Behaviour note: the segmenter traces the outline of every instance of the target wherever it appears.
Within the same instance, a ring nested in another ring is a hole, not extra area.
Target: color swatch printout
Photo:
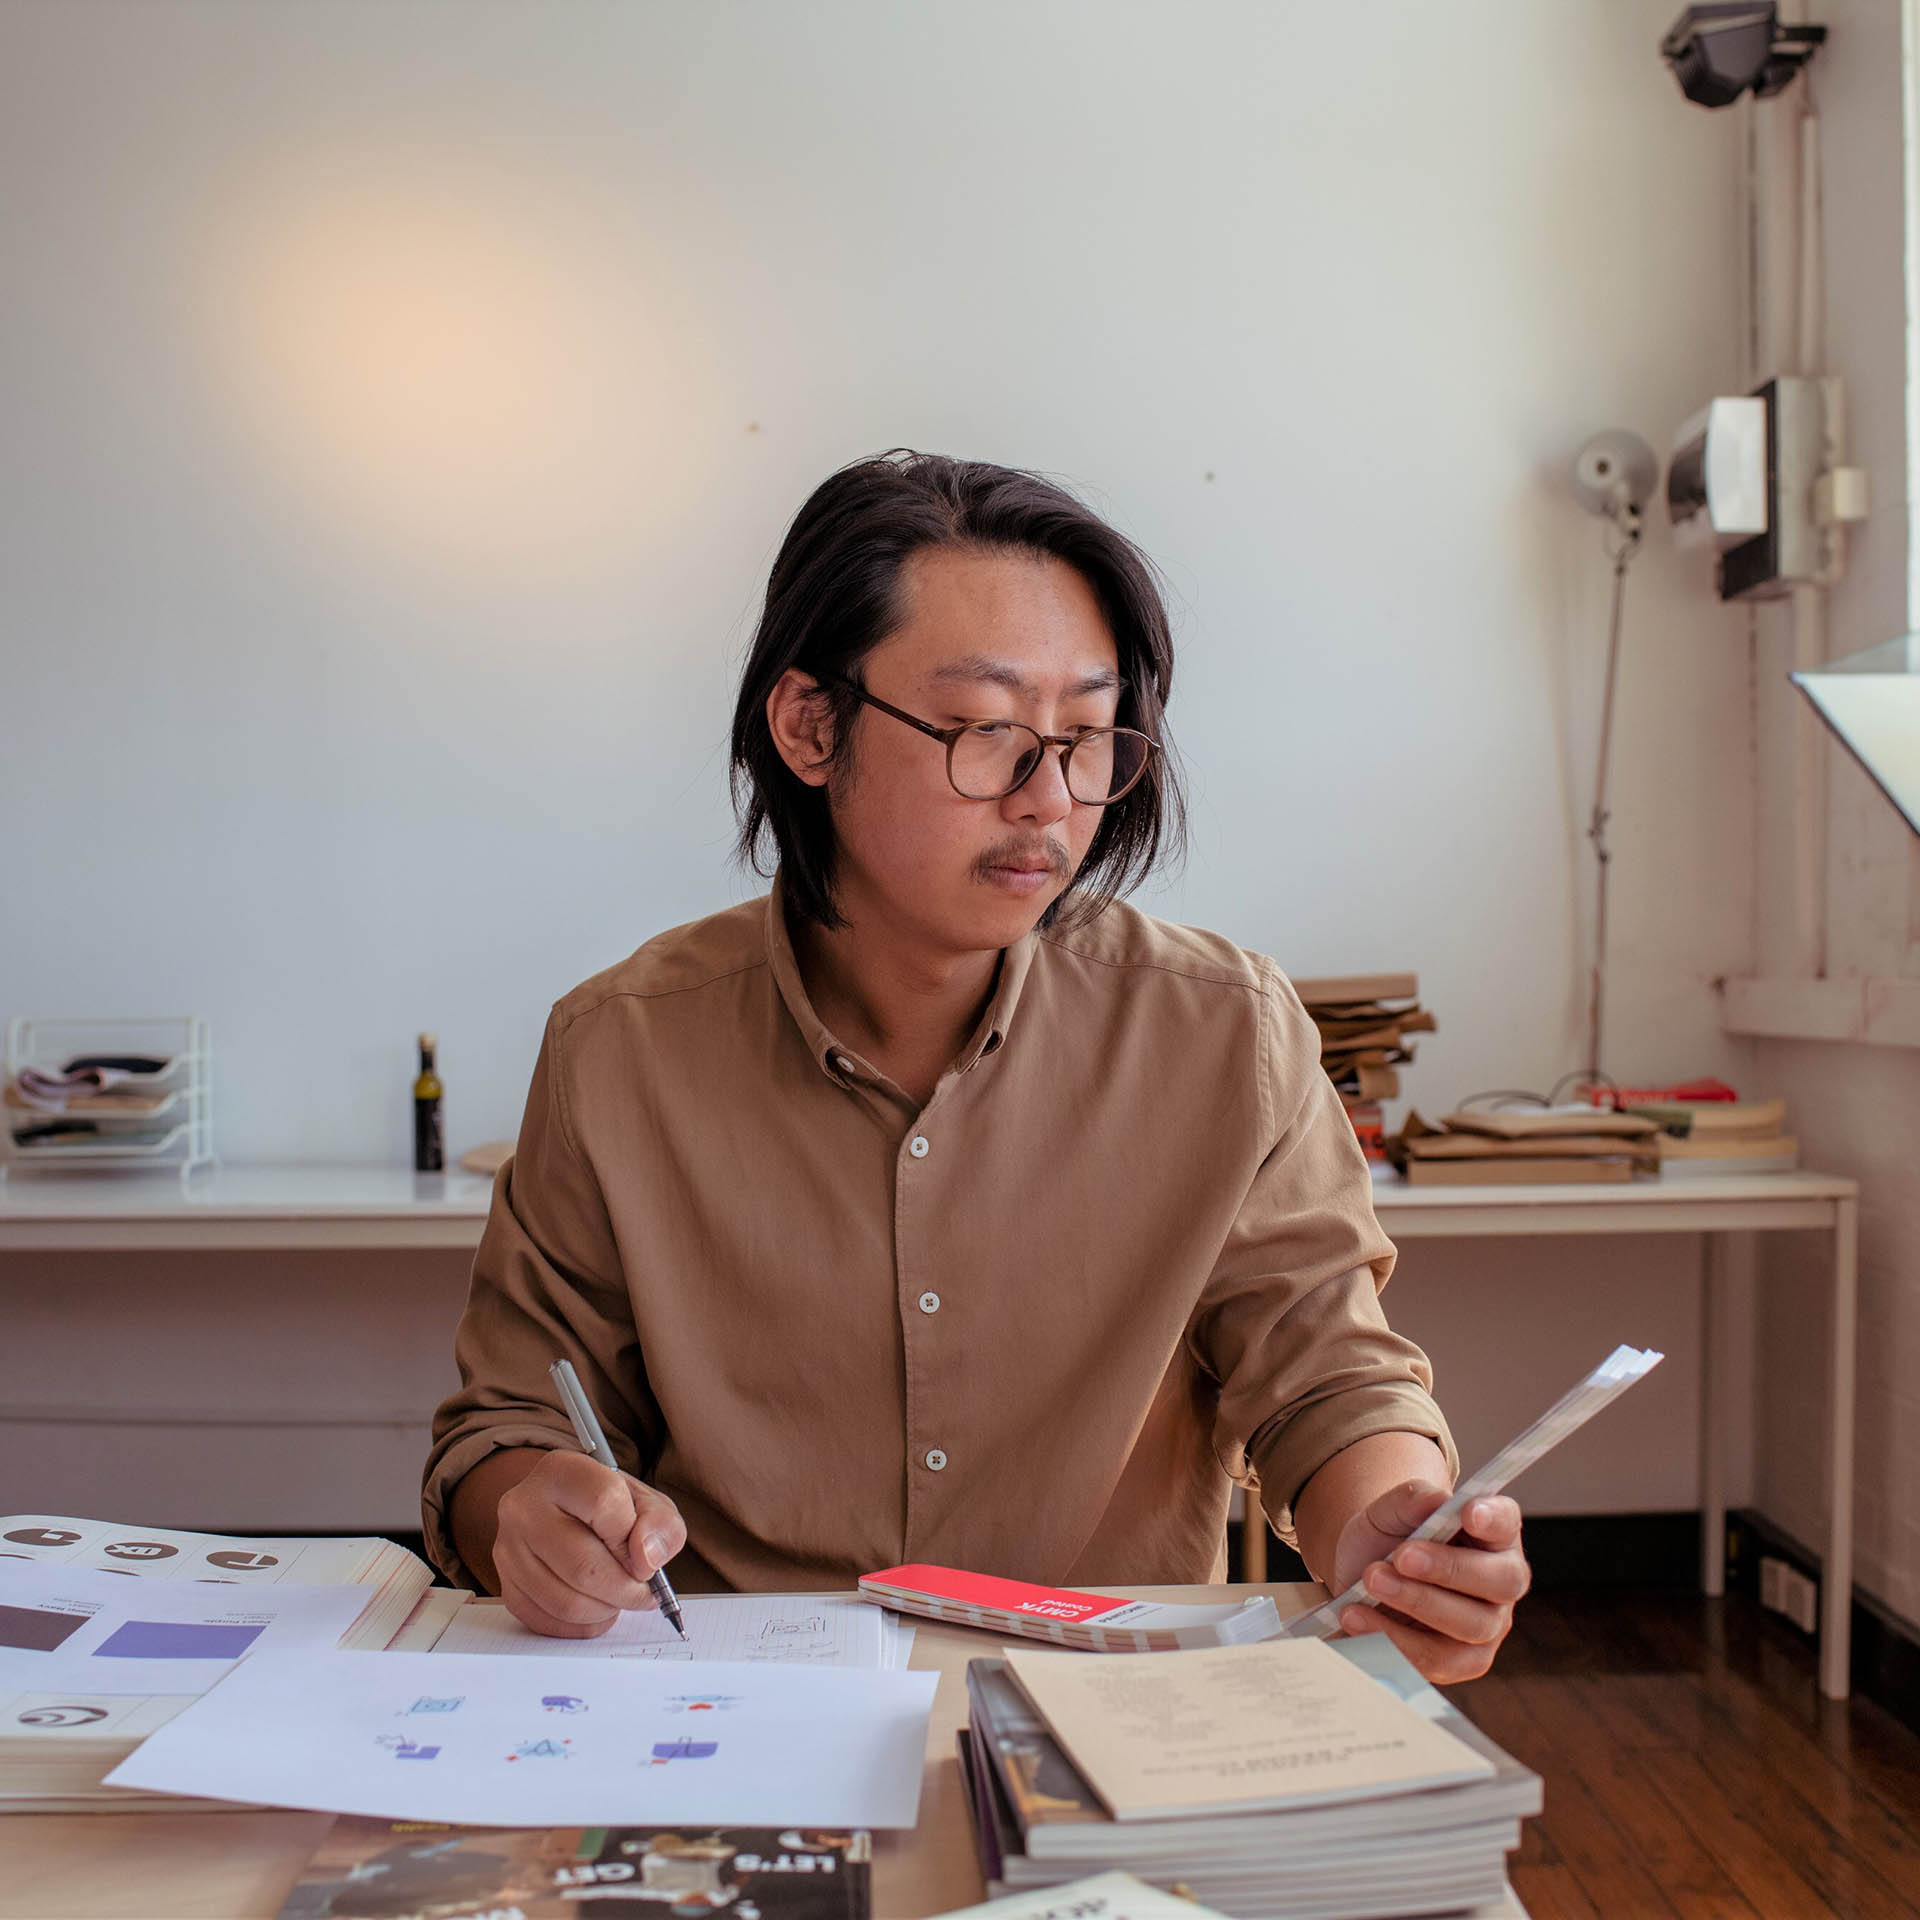
[[[252,1593],[236,1593],[225,1585],[171,1582],[160,1584],[58,1563],[0,1562],[0,1693],[74,1691],[88,1695],[199,1694],[229,1671],[233,1662],[263,1647],[331,1649],[371,1598],[366,1588],[276,1585]]]
[[[817,1594],[685,1596],[681,1601],[688,1639],[682,1642],[662,1615],[650,1609],[623,1613],[605,1635],[589,1639],[558,1640],[534,1633],[520,1624],[504,1606],[480,1601],[459,1608],[435,1645],[436,1652],[626,1658],[677,1662],[707,1660],[871,1668],[905,1666],[912,1632],[870,1603],[846,1596]]]
[[[707,1662],[666,1662],[379,1652],[257,1653],[155,1734],[106,1778],[110,1785],[372,1816],[505,1826],[667,1823],[911,1827],[916,1817],[936,1673]]]

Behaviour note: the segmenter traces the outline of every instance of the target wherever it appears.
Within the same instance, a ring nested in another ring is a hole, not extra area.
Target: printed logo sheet
[[[256,1653],[106,1777],[110,1785],[364,1815],[502,1826],[693,1823],[911,1827],[916,1819],[935,1673],[790,1666],[358,1652],[276,1655]]]

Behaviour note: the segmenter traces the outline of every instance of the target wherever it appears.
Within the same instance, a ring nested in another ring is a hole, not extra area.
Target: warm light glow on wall
[[[619,212],[507,167],[416,155],[330,157],[255,183],[216,228],[195,322],[211,350],[210,375],[267,479],[326,534],[374,542],[393,560],[480,589],[587,587],[618,575],[643,525],[657,529],[687,501],[685,403],[693,374],[684,328],[676,341]]]

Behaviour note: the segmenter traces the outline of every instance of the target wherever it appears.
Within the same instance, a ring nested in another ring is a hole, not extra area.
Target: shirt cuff
[[[1256,1475],[1259,1498],[1275,1531],[1289,1547],[1298,1548],[1292,1508],[1304,1488],[1325,1463],[1361,1439],[1380,1432],[1410,1431],[1434,1441],[1443,1453],[1450,1478],[1457,1481],[1460,1461],[1449,1428],[1435,1400],[1411,1381],[1374,1383],[1355,1387],[1270,1420],[1253,1435],[1247,1450]]]
[[[422,1519],[424,1540],[430,1561],[455,1585],[477,1593],[486,1591],[478,1575],[465,1563],[453,1541],[447,1512],[454,1489],[473,1468],[495,1451],[517,1448],[556,1450],[578,1446],[573,1435],[535,1424],[502,1424],[476,1429],[438,1449],[422,1491]]]

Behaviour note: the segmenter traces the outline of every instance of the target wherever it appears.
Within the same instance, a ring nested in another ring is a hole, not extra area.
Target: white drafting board
[[[866,1602],[836,1594],[681,1596],[687,1640],[681,1641],[663,1615],[650,1609],[623,1613],[605,1635],[589,1639],[555,1639],[536,1634],[519,1623],[503,1605],[472,1601],[457,1610],[435,1644],[435,1653],[634,1659],[658,1662],[721,1661],[865,1668],[904,1667],[911,1638],[887,1612]]]
[[[938,1674],[706,1662],[607,1661],[340,1651],[305,1655],[256,1654],[157,1732],[106,1778],[109,1785],[380,1817],[505,1826],[593,1824],[912,1827],[918,1810],[927,1725]]]

